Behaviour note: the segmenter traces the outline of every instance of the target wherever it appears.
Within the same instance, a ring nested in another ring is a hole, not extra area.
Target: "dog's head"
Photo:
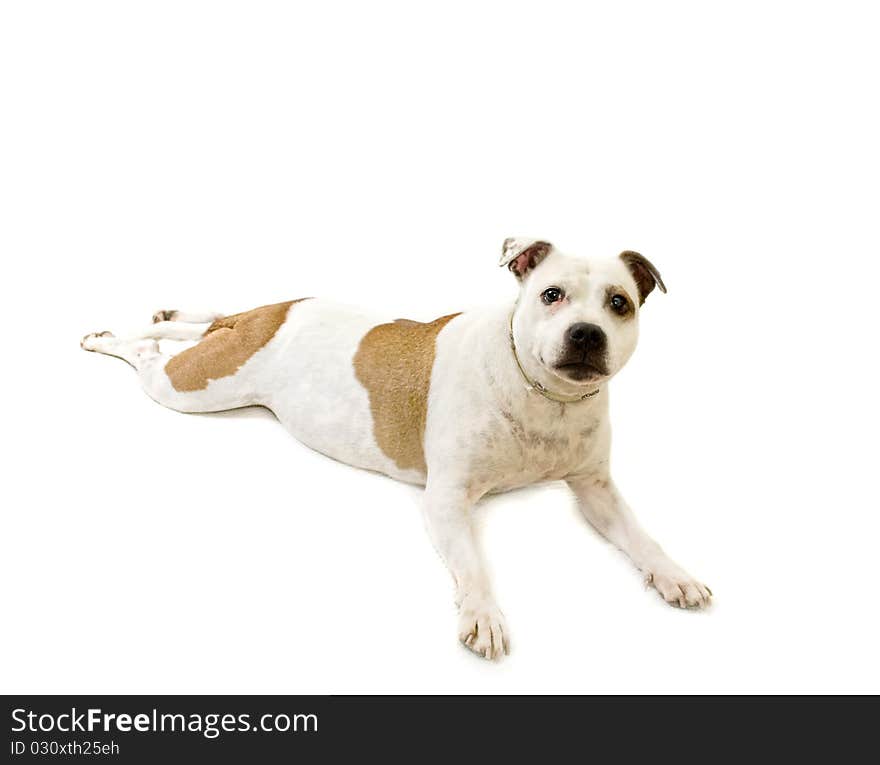
[[[513,330],[517,352],[526,371],[548,388],[573,392],[592,387],[608,380],[622,368],[634,351],[638,335],[638,317],[641,304],[656,285],[663,293],[667,290],[656,268],[637,252],[625,251],[615,258],[599,259],[580,259],[563,254],[547,241],[516,238],[505,239],[500,265],[508,267],[520,282],[520,294],[513,318]]]

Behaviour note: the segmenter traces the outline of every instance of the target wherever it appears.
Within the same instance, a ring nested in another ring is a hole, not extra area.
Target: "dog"
[[[641,527],[616,488],[609,473],[610,434],[607,385],[635,351],[641,306],[655,287],[667,292],[659,272],[644,256],[630,250],[605,259],[576,259],[543,240],[510,237],[504,243],[500,265],[508,268],[520,286],[516,303],[444,316],[426,324],[405,319],[382,320],[369,313],[317,298],[305,298],[231,315],[163,310],[154,314],[152,326],[137,335],[119,339],[107,331],[85,336],[82,348],[122,358],[135,368],[146,393],[159,403],[182,412],[213,412],[254,405],[266,406],[304,444],[339,461],[424,487],[424,513],[431,540],[452,573],[459,612],[458,637],[466,647],[490,660],[509,652],[508,628],[495,600],[472,530],[471,511],[482,496],[539,482],[563,480],[569,484],[587,521],[628,556],[667,602],[684,608],[708,606],[713,593],[674,562]],[[173,356],[159,350],[159,339],[199,341]]]

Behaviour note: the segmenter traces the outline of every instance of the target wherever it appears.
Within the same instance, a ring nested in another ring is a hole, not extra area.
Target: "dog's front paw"
[[[491,599],[464,596],[460,605],[459,640],[470,650],[487,659],[498,659],[509,652],[508,630],[502,613]]]
[[[668,603],[682,608],[695,607],[706,607],[711,603],[712,591],[705,585],[692,578],[685,571],[674,565],[664,565],[655,568],[647,573],[646,584],[651,584]]]

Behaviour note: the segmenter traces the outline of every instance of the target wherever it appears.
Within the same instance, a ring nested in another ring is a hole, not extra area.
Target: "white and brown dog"
[[[310,298],[259,308],[232,316],[159,311],[150,329],[124,340],[105,332],[85,336],[82,348],[123,358],[136,369],[146,393],[159,403],[181,412],[212,412],[253,405],[266,406],[303,443],[342,462],[425,486],[424,507],[430,537],[453,574],[460,611],[459,638],[474,652],[493,659],[508,651],[507,626],[493,596],[472,532],[471,509],[482,496],[542,481],[565,480],[571,487],[588,522],[632,559],[667,602],[683,607],[708,605],[712,592],[674,563],[640,527],[609,475],[610,432],[607,383],[631,356],[637,343],[639,307],[655,286],[666,289],[651,262],[633,251],[605,260],[581,260],[563,254],[546,241],[507,239],[501,261],[520,282],[516,304],[446,316],[429,323],[384,319],[322,299]],[[199,340],[175,356],[160,352],[158,339]]]

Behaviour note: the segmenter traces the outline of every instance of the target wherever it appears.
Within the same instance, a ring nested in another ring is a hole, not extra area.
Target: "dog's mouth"
[[[562,376],[571,380],[579,382],[593,381],[599,379],[608,375],[607,365],[604,361],[581,359],[580,360],[566,361],[555,365],[554,370]]]

